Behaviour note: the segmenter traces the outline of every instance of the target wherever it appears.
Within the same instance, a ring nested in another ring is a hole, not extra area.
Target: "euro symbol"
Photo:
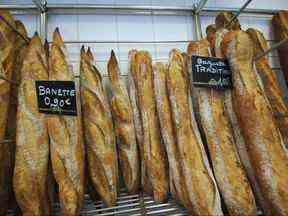
[[[71,103],[70,99],[66,99],[65,102],[67,105],[71,105]]]

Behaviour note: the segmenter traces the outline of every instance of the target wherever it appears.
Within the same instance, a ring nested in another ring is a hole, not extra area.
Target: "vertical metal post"
[[[40,21],[39,34],[42,41],[43,43],[47,37],[47,12],[45,11],[43,12],[41,12],[40,15]]]
[[[208,0],[201,0],[196,4],[194,6],[194,35],[196,40],[200,40],[203,36],[202,31],[200,17],[200,13],[201,11],[205,6]]]
[[[46,4],[47,6],[47,1],[45,0],[33,0],[34,4],[36,5],[40,12],[40,25],[38,30],[39,32],[40,37],[43,43],[47,36],[47,9]]]
[[[197,39],[197,41],[201,39],[203,36],[201,26],[200,17],[199,13],[194,13],[194,37],[196,41]]]

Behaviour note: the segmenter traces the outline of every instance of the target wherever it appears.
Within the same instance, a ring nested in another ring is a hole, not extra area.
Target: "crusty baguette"
[[[117,188],[118,170],[115,137],[112,118],[106,93],[104,90],[102,82],[102,78],[96,67],[93,66],[91,56],[85,55],[83,49],[81,52],[81,62],[80,66],[81,80],[82,110],[83,112],[84,132],[87,152],[88,170],[93,187],[107,206],[111,206],[115,204],[117,197]]]
[[[167,194],[169,189],[168,183],[168,164],[165,149],[161,141],[160,131],[156,108],[156,104],[153,87],[152,66],[152,60],[148,52],[144,51],[140,51],[135,54],[135,70],[132,75],[136,86],[138,99],[138,109],[140,110],[142,126],[143,130],[143,140],[144,162],[146,167],[149,180],[152,186],[152,195],[156,201],[163,201],[167,198]]]
[[[225,109],[230,121],[231,127],[232,125],[235,141],[236,147],[241,161],[244,167],[253,191],[257,205],[268,214],[267,209],[265,202],[261,193],[259,185],[256,180],[256,176],[251,164],[250,158],[249,158],[244,136],[238,120],[233,107],[232,98],[232,91],[226,91],[224,98]],[[230,19],[229,16],[221,16],[220,12],[220,18],[218,18],[218,23],[215,35],[216,35],[214,48],[215,50],[215,56],[219,58],[224,58],[221,48],[221,43],[226,33],[229,33],[228,29],[233,29],[240,30],[240,25],[238,19],[236,22],[236,27],[232,25],[226,26]],[[223,20],[219,24],[219,20]],[[217,23],[217,16],[215,21]]]
[[[166,86],[167,75],[168,71],[168,67],[163,64],[158,62],[153,67],[153,71],[154,89],[156,101],[157,112],[159,120],[162,137],[165,145],[169,163],[169,172],[170,190],[173,197],[177,200],[181,202],[185,206],[189,205],[187,194],[188,195],[182,176],[180,162],[180,157],[178,151],[175,134],[174,132],[172,118],[171,107],[170,109],[168,94]]]
[[[282,92],[277,79],[276,74],[271,68],[268,61],[268,58],[265,56],[255,62],[257,72],[260,76],[263,83],[265,93],[267,97],[271,104],[275,119],[284,141],[285,145],[288,146],[288,112],[287,107],[284,101],[284,96]],[[254,48],[254,57],[262,53],[269,48],[268,47],[267,43],[262,33],[255,29],[250,28],[246,31],[251,38],[253,42]]]
[[[138,149],[133,118],[133,112],[131,104],[126,87],[119,78],[120,71],[116,57],[113,50],[112,50],[110,58],[108,62],[108,71],[109,77],[112,96],[111,101],[111,110],[114,121],[115,128],[117,140],[119,161],[124,183],[129,193],[133,193],[137,192],[139,188],[140,174],[140,169],[138,153]]]
[[[181,54],[178,50],[171,50],[169,57],[169,66],[167,80],[167,86],[169,97],[169,101],[172,112],[173,127],[176,135],[177,146],[179,153],[180,162],[183,178],[185,183],[185,187],[188,193],[189,203],[187,207],[191,214],[200,215],[222,215],[220,199],[219,193],[207,159],[196,123],[190,99],[190,94],[189,83],[185,69],[183,58]]]
[[[152,193],[152,186],[148,176],[146,165],[144,161],[144,157],[143,138],[143,130],[141,118],[140,113],[140,111],[138,107],[139,103],[137,93],[136,85],[133,76],[136,72],[136,67],[135,56],[137,52],[137,50],[132,50],[128,52],[129,63],[128,84],[128,89],[129,97],[130,99],[133,112],[134,125],[135,127],[136,138],[138,146],[140,161],[141,178],[140,180],[142,189],[147,193],[150,194]]]
[[[23,215],[50,215],[50,208],[47,193],[47,177],[49,154],[49,141],[47,125],[45,114],[39,113],[38,109],[35,85],[35,80],[48,80],[47,60],[45,54],[45,52],[40,39],[36,34],[30,42],[25,55],[21,72],[21,83],[19,87],[17,121],[16,148],[16,152],[14,176],[13,180],[15,193],[17,201],[22,211]]]
[[[232,91],[233,105],[236,115],[244,134],[246,145],[252,166],[256,174],[256,179],[264,198],[268,213],[272,215],[288,215],[288,155],[281,136],[274,118],[272,109],[266,97],[259,84],[253,62],[254,53],[252,48],[253,43],[248,34],[242,31],[232,31],[225,35],[221,45],[222,51],[228,59],[231,67],[234,87]]]
[[[204,131],[210,155],[216,181],[230,215],[256,215],[256,206],[252,191],[239,157],[232,127],[231,128],[229,117],[225,108],[224,97],[225,92],[217,90],[204,88],[198,88],[198,103],[201,119],[201,124]],[[209,43],[206,39],[202,39],[198,44],[197,48],[193,54],[203,56],[209,56]]]
[[[280,11],[274,15],[273,20],[272,18],[273,27],[275,38],[278,41],[280,41],[288,38],[288,12],[287,10],[285,11]],[[288,81],[288,46],[286,41],[286,44],[278,48],[278,52],[281,68],[283,72],[285,79],[287,85]]]
[[[15,58],[14,60],[13,69],[12,80],[18,83],[20,82],[21,78],[21,70],[24,57],[26,52],[27,42],[20,36],[16,34],[14,45]],[[16,123],[17,103],[18,89],[18,85],[11,85],[10,102],[9,109],[8,128],[7,126],[6,136],[10,139],[15,139],[16,135]],[[17,20],[16,19],[15,24],[16,28],[20,34],[26,38],[26,40],[29,40],[25,27],[21,21]]]
[[[26,49],[28,45],[27,42],[29,39],[24,25],[21,21],[17,20],[15,22],[16,29],[21,33],[21,35],[25,37],[27,41],[25,41],[22,37],[17,34],[15,38],[14,49],[15,57],[13,67],[12,80],[16,82],[16,83],[20,83],[21,77],[21,71],[24,58],[26,54]],[[6,133],[6,138],[12,140],[16,140],[16,122],[18,98],[18,85],[14,84],[11,86],[9,110],[7,126]],[[11,208],[17,208],[17,204],[14,193],[13,188],[13,172],[15,164],[15,144],[14,142],[9,145],[11,154],[10,157],[10,162],[9,166],[10,174],[10,180],[9,178],[10,183],[9,185],[10,205],[14,207]]]
[[[14,47],[15,39],[15,34],[11,28],[1,19],[0,20],[0,75],[8,79],[12,78],[13,69],[15,54],[14,56],[15,51]],[[9,197],[9,190],[8,190],[11,178],[10,179],[11,173],[11,148],[10,148],[13,143],[1,143],[0,146],[0,215],[4,215],[6,211]],[[10,100],[10,83],[0,78],[0,104],[1,102],[0,111],[0,142],[4,140],[7,126],[9,102]],[[0,16],[8,22],[12,26],[16,27],[15,23],[10,13],[4,10],[0,10]]]
[[[85,161],[84,152],[84,147],[82,138],[81,115],[79,104],[79,97],[77,97],[77,116],[67,116],[49,115],[48,120],[48,126],[50,141],[50,150],[53,172],[59,188],[59,198],[61,206],[61,211],[63,215],[78,215],[81,209],[84,197],[84,165]],[[50,52],[49,78],[50,80],[73,81],[73,74],[69,69],[66,53],[67,53],[66,48],[59,32],[58,27],[53,34],[53,41]]]

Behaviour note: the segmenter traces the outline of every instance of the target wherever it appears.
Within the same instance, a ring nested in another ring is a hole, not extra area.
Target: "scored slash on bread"
[[[41,215],[50,214],[50,203],[48,202],[47,187],[48,164],[49,158],[49,141],[47,123],[45,114],[39,113],[38,109],[36,92],[35,87],[35,80],[48,80],[48,76],[47,61],[44,49],[39,36],[34,35],[29,44],[25,55],[21,72],[21,82],[19,88],[18,100],[16,144],[16,151],[13,184],[14,182],[14,189],[17,201],[22,211],[23,215]]]
[[[85,160],[81,118],[80,99],[78,93],[76,98],[77,104],[77,116],[51,115],[48,116],[48,128],[50,140],[50,152],[54,176],[59,188],[59,199],[61,207],[61,211],[63,215],[78,215],[82,207],[84,196],[84,186],[85,182],[84,177],[84,168]],[[57,27],[53,34],[53,40],[50,51],[49,60],[49,80],[74,81],[74,76],[68,65],[67,53],[65,45]]]
[[[140,168],[139,161],[138,149],[133,118],[133,112],[128,93],[125,85],[120,81],[119,77],[120,71],[119,66],[114,52],[112,49],[110,58],[108,62],[108,72],[110,84],[110,88],[112,93],[111,101],[111,110],[114,121],[115,128],[117,140],[119,161],[124,183],[127,189],[128,193],[133,193],[137,192],[139,188],[140,178]]]
[[[93,60],[94,58],[91,51],[85,52],[84,47],[81,47],[81,54],[80,71],[81,77],[81,91],[83,116],[85,143],[87,151],[88,171],[92,186],[96,191],[99,196],[107,206],[111,206],[115,205],[117,197],[118,171],[117,157],[115,137],[111,113],[107,96],[103,86],[101,74],[93,64]]]

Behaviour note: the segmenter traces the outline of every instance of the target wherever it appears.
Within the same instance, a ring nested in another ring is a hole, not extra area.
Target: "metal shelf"
[[[184,216],[188,215],[187,211],[183,207],[178,204],[171,197],[167,202],[163,203],[158,203],[153,200],[150,196],[138,194],[130,195],[124,192],[119,195],[116,205],[112,207],[107,207],[100,201],[93,202],[90,198],[89,195],[85,195],[84,203],[83,208],[81,211],[81,215],[86,216],[98,215],[101,216],[113,216],[111,215],[120,216],[139,216],[143,215],[160,216]],[[59,203],[54,203],[53,215],[60,216],[60,207]],[[9,210],[7,216],[15,216],[14,210]]]

